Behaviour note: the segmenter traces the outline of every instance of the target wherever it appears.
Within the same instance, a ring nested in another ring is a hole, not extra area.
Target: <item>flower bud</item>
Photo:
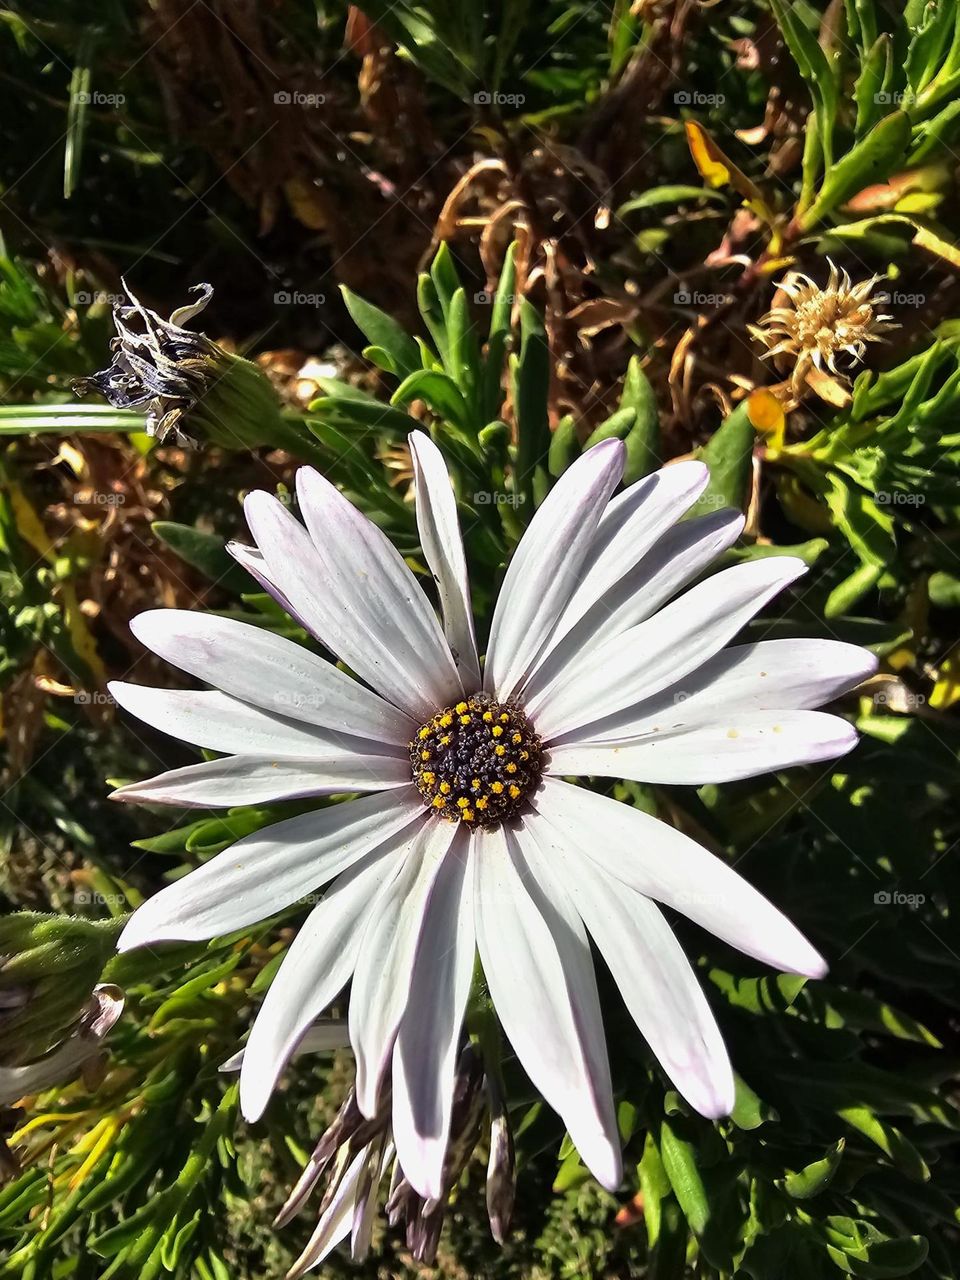
[[[0,1066],[14,1066],[38,1059],[70,1034],[84,1013],[101,972],[113,951],[120,921],[94,922],[73,917],[22,912],[0,919]]]

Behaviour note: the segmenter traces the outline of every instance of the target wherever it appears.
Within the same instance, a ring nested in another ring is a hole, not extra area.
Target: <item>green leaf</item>
[[[521,330],[521,349],[513,369],[513,393],[518,439],[515,488],[527,496],[526,509],[529,520],[534,508],[534,483],[536,470],[546,465],[550,444],[550,434],[548,422],[548,397],[550,378],[550,353],[542,317],[528,301],[523,300],[520,308]]]
[[[675,184],[659,186],[648,190],[621,205],[616,211],[617,217],[623,217],[632,212],[666,204],[675,206],[695,200],[704,199],[724,203],[726,198],[722,191],[709,188],[703,188],[690,185]]]
[[[452,423],[463,430],[469,430],[470,414],[466,401],[452,378],[446,374],[428,370],[419,370],[406,378],[391,396],[391,405],[406,405],[417,399],[423,400],[433,412],[444,421]],[[415,424],[407,418],[408,430]]]
[[[362,299],[345,285],[340,285],[341,292],[350,315],[367,340],[386,353],[390,360],[389,371],[402,379],[421,368],[420,353],[416,343],[397,321],[376,306]]]
[[[896,111],[884,118],[859,142],[833,164],[827,171],[815,201],[799,220],[802,231],[808,231],[866,186],[884,181],[904,162],[911,135],[910,119],[903,111]]]
[[[697,1164],[693,1145],[678,1135],[666,1120],[662,1120],[660,1130],[660,1152],[664,1168],[684,1214],[692,1230],[698,1235],[703,1233],[710,1218],[710,1206]]]
[[[813,1198],[829,1186],[839,1166],[845,1147],[845,1140],[841,1138],[826,1154],[823,1159],[810,1163],[797,1172],[788,1174],[782,1181],[783,1190],[793,1199],[802,1200]]]
[[[219,535],[202,531],[194,527],[170,521],[156,521],[151,526],[153,533],[187,563],[200,572],[212,582],[232,594],[240,595],[251,589],[252,578],[233,558],[226,549],[225,542]]]
[[[743,510],[747,502],[752,474],[752,462],[755,434],[745,402],[736,407],[697,455],[709,468],[710,478],[704,493],[700,496],[688,515],[702,514],[726,507]]]
[[[558,479],[581,453],[578,437],[576,419],[571,413],[561,418],[552,434],[548,454],[548,469],[551,476]]]
[[[660,462],[660,429],[659,414],[654,389],[641,364],[639,357],[633,356],[629,361],[620,398],[620,409],[632,408],[636,414],[635,425],[626,438],[626,456],[623,483],[629,485],[655,470]]]

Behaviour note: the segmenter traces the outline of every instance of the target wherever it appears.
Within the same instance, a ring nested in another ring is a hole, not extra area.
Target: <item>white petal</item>
[[[608,439],[588,451],[564,473],[533,517],[507,569],[492,621],[485,666],[485,688],[505,701],[517,690],[546,643],[577,585],[601,515],[622,474],[625,452],[621,441]]]
[[[109,796],[112,800],[152,804],[167,804],[187,808],[229,808],[234,806],[268,803],[333,793],[379,791],[408,785],[410,781],[410,763],[396,757],[350,754],[338,749],[326,759],[293,760],[247,756],[230,756],[180,768],[117,789]]]
[[[556,776],[607,776],[668,785],[699,785],[734,781],[798,765],[837,758],[849,752],[859,740],[855,728],[842,718],[815,711],[778,711],[756,712],[719,709],[716,724],[684,730],[655,732],[647,739],[614,740],[593,744],[571,744],[550,748],[549,772]]]
[[[164,609],[142,613],[130,623],[131,631],[146,647],[180,669],[231,696],[287,718],[405,748],[416,726],[410,718],[325,660],[299,645],[258,626],[237,620],[184,610]]]
[[[473,878],[468,859],[469,837],[462,827],[439,870],[429,902],[413,972],[410,995],[402,1020],[393,1056],[393,1131],[401,1165],[413,1188],[426,1199],[439,1198],[443,1195],[443,1170],[450,1124],[460,1032],[473,975],[476,948],[473,915]]]
[[[419,823],[424,812],[419,796],[412,787],[336,804],[283,821],[246,836],[180,880],[164,888],[134,912],[117,945],[122,952],[136,946],[170,940],[204,940],[239,929],[266,918],[298,901],[412,824]]]
[[[582,570],[582,579],[563,613],[551,642],[551,647],[565,634],[644,558],[656,542],[689,509],[708,482],[709,471],[705,464],[695,461],[686,461],[664,468],[638,481],[609,503],[599,523],[596,535]]]
[[[415,838],[394,841],[386,852],[348,870],[337,879],[300,928],[268,990],[255,1021],[244,1054],[240,1085],[241,1110],[248,1121],[255,1121],[262,1115],[279,1077],[313,1021],[335,998],[353,974],[367,920],[380,889],[396,875],[402,860],[414,846]]]
[[[287,1273],[286,1280],[296,1280],[321,1262],[351,1233],[354,1217],[356,1196],[360,1185],[369,1149],[365,1146],[355,1157],[344,1174],[330,1203],[321,1216],[308,1244]]]
[[[822,978],[827,970],[824,960],[789,920],[730,867],[680,831],[635,808],[553,778],[546,778],[531,803],[567,844],[579,850],[615,878],[645,895],[672,907],[734,947],[781,970]]]
[[[429,437],[421,431],[413,431],[409,437],[414,473],[417,520],[421,543],[428,566],[437,584],[446,638],[461,675],[464,691],[469,694],[482,688],[473,620],[468,577],[454,494],[442,454]]]
[[[391,651],[391,658],[418,678],[421,692],[429,698],[432,709],[460,696],[463,686],[435,611],[409,567],[385,534],[346,499],[325,477],[311,467],[301,467],[297,475],[297,493],[304,522],[326,569],[340,612],[339,623],[365,655],[369,648],[368,631],[376,636],[381,650]],[[353,666],[347,653],[343,658]]]
[[[721,1034],[691,966],[664,917],[654,903],[607,874],[602,868],[573,849],[555,832],[545,840],[539,827],[536,832],[550,856],[550,864],[570,895],[605,960],[631,1014],[667,1075],[696,1110],[711,1119],[729,1114],[734,1102],[734,1078]]]
[[[602,742],[708,726],[730,712],[753,712],[783,709],[808,710],[829,702],[876,672],[877,660],[869,651],[847,643],[821,639],[779,639],[726,648],[683,680],[673,684],[659,694],[608,718],[582,727],[560,739],[565,744],[595,745]]]
[[[680,523],[668,531],[632,570],[606,591],[549,652],[540,659],[528,682],[523,696],[530,697],[565,676],[566,669],[577,663],[581,655],[616,637],[650,617],[704,570],[737,540],[745,519],[740,513],[722,511]]]
[[[604,1186],[613,1191],[619,1184],[622,1170],[603,1032],[589,948],[582,926],[562,895],[545,891],[540,867],[532,868],[529,844],[522,853],[514,833],[503,828],[474,834],[474,850],[477,942],[484,971],[498,1016],[523,1068],[543,1097],[561,1116],[585,1163]]]
[[[332,1018],[320,1020],[309,1027],[297,1044],[289,1058],[295,1059],[305,1054],[330,1052],[349,1046],[349,1036],[346,1023],[343,1019]],[[245,1047],[237,1051],[222,1063],[218,1069],[222,1074],[240,1071],[245,1055]]]
[[[299,615],[291,603],[270,578],[265,559],[259,548],[247,546],[232,540],[226,544],[226,549],[237,562],[248,571],[262,589],[269,594],[292,619],[308,634],[314,634],[306,620]]]
[[[107,686],[119,706],[156,729],[193,745],[229,754],[271,756],[307,759],[334,760],[338,755],[353,756],[369,752],[399,759],[403,753],[400,748],[305,724],[262,710],[217,691],[161,689],[112,681]]]
[[[260,490],[248,495],[244,507],[246,518],[265,560],[269,577],[281,594],[289,600],[309,630],[362,679],[420,723],[449,700],[460,684],[438,623],[417,582],[382,534],[337,494],[342,506],[335,510],[330,503],[324,551],[276,498]],[[297,478],[308,497],[314,526],[317,520],[312,491],[302,468]]]
[[[526,708],[544,742],[650,697],[702,665],[732,638],[776,594],[806,570],[803,562],[791,556],[738,564],[703,581],[648,620],[582,654],[568,665],[551,686],[526,700]]]
[[[376,1113],[380,1088],[392,1055],[394,1042],[409,995],[414,960],[433,883],[458,830],[456,823],[434,818],[423,822],[419,840],[397,875],[374,906],[364,936],[351,989],[349,1013],[350,1036],[356,1060],[356,1093],[359,1109],[370,1119]]]

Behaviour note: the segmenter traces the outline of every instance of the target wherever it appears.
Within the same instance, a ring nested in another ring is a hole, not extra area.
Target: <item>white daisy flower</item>
[[[478,955],[499,1021],[529,1079],[562,1118],[584,1161],[606,1188],[619,1185],[622,1161],[589,938],[593,938],[649,1046],[679,1091],[705,1117],[724,1116],[734,1104],[734,1079],[721,1036],[695,975],[657,904],[672,907],[745,953],[784,971],[822,977],[825,961],[784,915],[729,867],[686,835],[639,810],[564,780],[573,774],[691,785],[722,782],[845,754],[857,738],[847,721],[812,709],[859,683],[876,668],[869,653],[835,641],[770,640],[724,648],[760,609],[805,570],[797,558],[775,557],[740,563],[688,587],[741,533],[741,516],[722,511],[681,522],[709,479],[698,461],[669,466],[613,497],[625,465],[623,443],[610,439],[589,450],[562,476],[534,516],[505,573],[481,670],[454,494],[440,452],[423,433],[411,435],[420,541],[439,593],[442,625],[413,574],[388,539],[317,472],[305,466],[296,478],[302,525],[273,495],[254,491],[244,507],[256,547],[232,547],[234,555],[357,679],[293,642],[239,621],[165,609],[138,616],[132,629],[145,646],[214,689],[188,692],[114,683],[112,693],[124,708],[162,731],[224,756],[120,789],[121,800],[216,808],[346,792],[372,793],[282,821],[245,838],[143,904],[125,928],[120,949],[173,940],[203,940],[248,926],[329,885],[292,944],[253,1024],[241,1071],[241,1104],[249,1120],[262,1114],[282,1068],[311,1024],[350,981],[349,1021],[359,1110],[371,1120],[389,1076],[393,1138],[404,1174],[424,1199],[441,1195],[461,1031]]]

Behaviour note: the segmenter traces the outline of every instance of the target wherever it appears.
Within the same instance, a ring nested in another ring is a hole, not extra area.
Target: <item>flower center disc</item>
[[[495,827],[518,812],[527,797],[541,780],[541,744],[523,711],[513,703],[499,703],[480,693],[441,710],[419,729],[409,747],[414,782],[429,807],[441,817],[486,828]]]

